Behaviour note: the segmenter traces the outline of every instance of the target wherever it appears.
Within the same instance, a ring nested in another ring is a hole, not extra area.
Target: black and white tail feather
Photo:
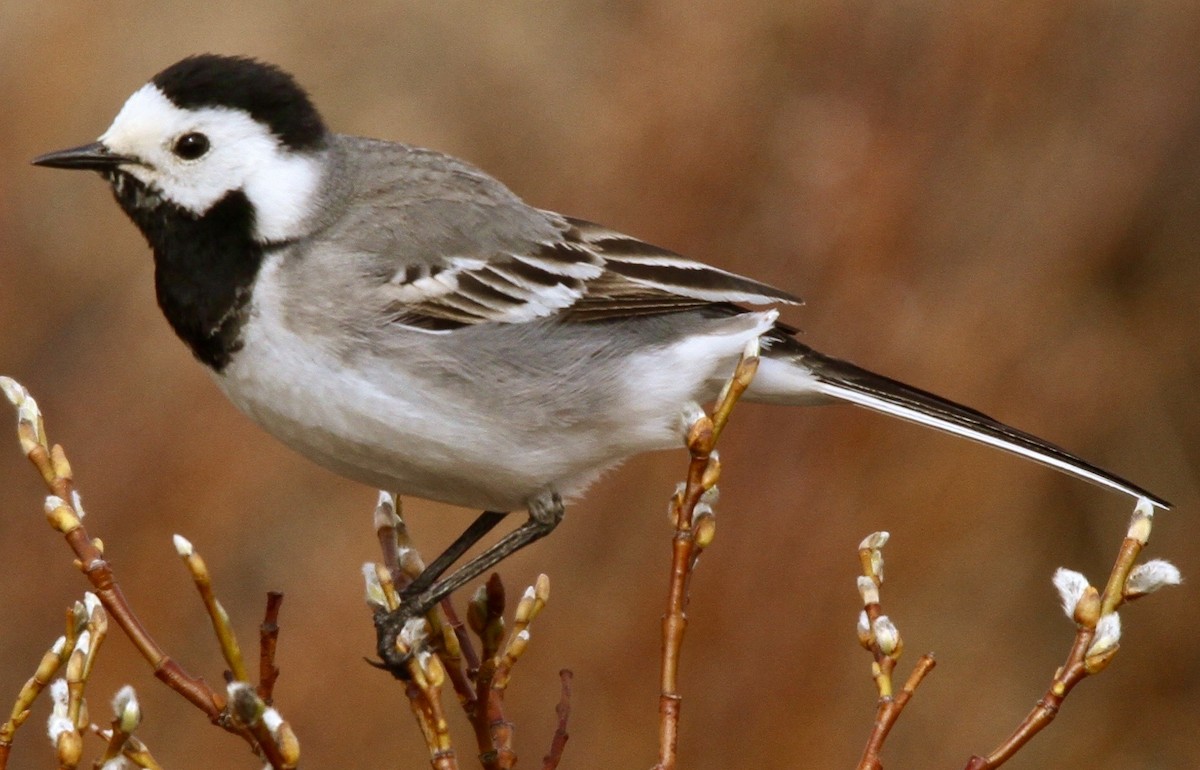
[[[826,396],[959,436],[1018,455],[1098,485],[1148,500],[1158,507],[1169,508],[1170,504],[1162,498],[1047,441],[1009,426],[983,413],[936,395],[807,348],[792,339],[788,347],[803,349],[793,354],[812,374],[816,390]]]

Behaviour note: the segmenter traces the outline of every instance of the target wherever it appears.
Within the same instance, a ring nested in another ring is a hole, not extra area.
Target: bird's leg
[[[401,596],[405,599],[422,594],[455,562],[471,547],[490,531],[506,516],[507,512],[484,511],[463,533],[434,560],[424,568],[412,582],[401,590]]]
[[[480,554],[464,564],[444,579],[433,582],[459,556],[496,524],[504,514],[495,512],[485,512],[440,556],[429,565],[416,580],[401,592],[402,601],[399,608],[390,612],[382,611],[376,614],[377,650],[383,666],[398,678],[405,678],[407,657],[396,652],[396,641],[406,622],[412,618],[425,615],[443,598],[527,545],[549,534],[563,518],[565,508],[558,493],[547,492],[530,503],[528,520]],[[425,575],[436,568],[436,572],[427,580]]]
[[[418,576],[418,580],[401,592],[403,604],[412,605],[416,615],[426,613],[443,598],[527,545],[550,533],[562,519],[564,511],[561,499],[554,494],[551,506],[531,506],[528,520],[478,556],[464,564],[447,577],[419,593],[411,590],[424,576]]]

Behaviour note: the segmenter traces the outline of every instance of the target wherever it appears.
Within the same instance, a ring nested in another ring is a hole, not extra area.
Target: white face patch
[[[130,97],[99,141],[116,153],[138,158],[142,163],[122,165],[122,169],[158,191],[161,197],[194,214],[202,215],[231,191],[242,190],[256,211],[255,239],[261,242],[278,241],[303,235],[303,224],[311,212],[321,176],[320,155],[290,152],[267,128],[242,111],[225,108],[183,109],[173,104],[154,84],[145,85]],[[193,132],[205,135],[211,148],[198,159],[186,160],[172,152],[179,137]]]

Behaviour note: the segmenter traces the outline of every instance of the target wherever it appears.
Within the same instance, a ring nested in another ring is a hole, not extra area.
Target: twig
[[[883,767],[879,757],[885,740],[922,680],[937,663],[931,654],[927,653],[921,656],[900,693],[893,697],[881,698],[878,707],[874,725],[858,767],[863,769],[878,770]]]
[[[966,770],[994,770],[1002,765],[1052,722],[1069,694],[1080,681],[1104,670],[1119,650],[1120,622],[1116,611],[1123,603],[1151,593],[1162,587],[1181,582],[1178,570],[1160,559],[1136,566],[1136,561],[1148,541],[1153,521],[1153,507],[1147,500],[1139,500],[1103,592],[1088,584],[1085,576],[1070,570],[1058,569],[1054,581],[1062,599],[1065,612],[1077,625],[1076,634],[1064,663],[1056,672],[1047,690],[1010,736],[985,757],[976,755],[967,762]]]
[[[52,525],[61,533],[77,557],[77,562],[110,616],[152,668],[155,676],[199,708],[215,723],[219,723],[225,700],[200,678],[189,674],[165,652],[137,617],[120,587],[110,566],[79,520],[77,512],[60,498],[53,496],[47,500],[48,514]]]
[[[507,594],[499,576],[493,573],[468,604],[467,623],[480,642],[479,653],[448,598],[426,617],[409,619],[396,638],[397,652],[406,659],[406,695],[430,753],[430,764],[437,770],[458,767],[441,701],[444,682],[449,678],[475,734],[479,759],[485,770],[508,770],[516,765],[517,756],[513,748],[514,727],[504,714],[503,701],[515,665],[529,644],[529,626],[545,605],[549,595],[549,579],[543,574],[525,592],[515,608],[512,627],[507,633],[504,618]],[[425,567],[410,539],[392,495],[381,493],[374,517],[374,527],[384,555],[384,563],[363,565],[367,589],[367,600],[377,617],[394,612],[402,602],[395,581],[408,581]],[[559,711],[562,739],[556,738],[554,756],[561,757],[565,736],[566,711]]]
[[[858,589],[863,602],[863,607],[858,626],[859,641],[872,655],[872,675],[879,695],[874,723],[857,766],[857,770],[882,770],[881,752],[887,737],[924,678],[936,665],[933,655],[928,653],[921,656],[900,692],[894,693],[892,674],[903,650],[903,641],[897,628],[887,615],[883,614],[880,599],[884,562],[882,549],[890,537],[887,532],[875,532],[863,539],[859,546],[861,573],[857,580]]]
[[[481,641],[480,666],[474,677],[477,707],[472,718],[480,750],[479,759],[485,770],[504,770],[515,765],[517,758],[512,748],[513,726],[504,713],[502,692],[492,686],[500,663],[499,652],[504,636],[505,624],[503,615],[506,603],[506,592],[498,574],[493,573],[484,585],[477,591],[468,607],[468,623]]]
[[[0,770],[5,770],[16,732],[30,715],[30,707],[38,696],[48,685],[63,664],[73,648],[73,638],[70,647],[67,647],[67,637],[59,637],[44,654],[33,675],[21,689],[11,710],[10,717],[0,728]],[[74,628],[73,622],[68,626]]]
[[[174,535],[174,542],[177,552],[183,560],[201,597],[233,680],[240,682],[249,682],[249,674],[244,662],[239,644],[227,613],[213,592],[211,578],[205,562],[188,540],[180,535]]]
[[[401,589],[413,581],[425,568],[424,562],[411,540],[401,512],[399,497],[381,490],[373,519],[382,555],[382,564],[391,579],[381,581],[386,590]],[[472,679],[479,669],[479,657],[463,624],[448,596],[439,605],[442,614],[430,613],[430,619],[435,622],[440,635],[441,655],[448,677],[465,713],[474,720],[478,702]],[[482,753],[489,745],[485,729],[479,729],[477,735]],[[399,606],[399,595],[388,603],[393,609]]]
[[[135,767],[145,770],[164,770],[150,752],[147,746],[135,736],[130,735],[125,738],[119,754],[133,763]],[[112,741],[114,737],[114,731],[110,729],[103,729],[93,723],[91,730],[102,739],[108,742]]]
[[[403,522],[398,510],[399,502],[396,497],[381,490],[373,516],[373,521],[380,546],[383,566],[390,572],[393,584],[401,588],[415,576],[406,575],[402,570],[400,562],[400,534],[408,535],[403,529]]]
[[[543,758],[542,770],[556,770],[561,760],[569,736],[567,732],[567,725],[570,714],[571,682],[573,677],[571,670],[563,669],[559,672],[561,683],[561,693],[560,700],[556,708],[557,724],[548,754]]]
[[[509,770],[516,765],[517,757],[513,748],[514,726],[505,716],[502,708],[503,700],[515,665],[528,646],[530,638],[529,626],[544,607],[549,597],[549,577],[540,573],[534,586],[527,588],[514,612],[513,626],[502,648],[494,657],[495,662],[486,698],[486,712],[491,741],[497,764],[501,770]]]
[[[46,514],[52,526],[61,533],[76,557],[78,567],[87,578],[108,614],[152,668],[155,676],[201,710],[214,724],[221,724],[225,699],[201,679],[188,673],[164,651],[137,617],[123,593],[109,564],[104,558],[101,543],[90,536],[82,522],[83,510],[75,490],[70,465],[61,446],[48,444],[41,413],[34,400],[20,384],[6,377],[0,377],[0,388],[18,409],[18,438],[27,457],[38,471],[51,494],[46,503]]]
[[[260,629],[259,682],[256,693],[269,705],[273,703],[273,690],[281,670],[274,664],[279,632],[278,620],[284,595],[279,592],[272,591],[267,593],[267,603]]]
[[[107,623],[104,611],[95,595],[88,592],[83,603],[76,602],[71,611],[69,625],[78,631],[74,638],[74,647],[68,652],[65,648],[59,651],[60,660],[66,658],[64,676],[52,682],[49,687],[52,704],[51,715],[47,724],[48,737],[54,746],[60,770],[72,770],[78,766],[82,758],[83,748],[82,730],[87,726],[87,706],[84,694],[100,646],[106,634]]]
[[[433,627],[431,637],[438,640],[442,668],[475,730],[480,753],[490,751],[491,743],[486,725],[478,718],[478,699],[471,680],[479,668],[478,656],[448,596],[427,618]],[[386,605],[390,612],[399,607],[399,590],[411,583],[426,567],[410,538],[400,508],[400,499],[387,492],[381,490],[374,514],[374,526],[381,549],[383,574],[378,576],[387,597]],[[438,733],[429,729],[428,723],[431,718],[431,705],[419,702],[428,696],[426,691],[410,683],[405,688],[431,752],[431,760],[436,768],[456,762],[452,754],[447,755],[437,744]]]
[[[298,763],[299,750],[295,735],[274,709],[269,708],[244,681],[247,676],[227,615],[213,595],[206,567],[184,538],[176,538],[177,549],[188,565],[207,607],[227,662],[239,680],[232,685],[247,688],[260,707],[258,722],[248,721],[236,713],[231,720],[226,698],[170,658],[137,617],[117,583],[113,570],[104,558],[102,541],[91,538],[83,524],[84,510],[74,486],[71,467],[61,446],[48,443],[43,420],[36,403],[23,387],[9,378],[0,377],[0,390],[18,409],[17,437],[23,450],[51,492],[43,507],[51,526],[62,534],[76,556],[76,565],[94,586],[96,607],[87,607],[87,631],[78,635],[73,653],[66,647],[67,692],[62,703],[63,713],[52,730],[56,737],[60,766],[73,768],[79,761],[79,729],[82,725],[82,691],[95,659],[95,652],[107,629],[107,617],[111,617],[151,667],[158,678],[203,711],[213,723],[243,738],[277,770],[288,770]]]
[[[436,770],[455,770],[458,766],[443,706],[442,693],[446,672],[438,656],[422,648],[427,637],[428,622],[419,618],[408,623],[397,643],[406,647],[403,651],[411,654],[409,667],[410,679],[406,688],[410,703],[425,736],[430,753],[431,766]]]
[[[478,656],[465,625],[458,615],[449,598],[443,599],[440,606],[445,617],[441,654],[453,687],[464,711],[473,722],[478,703],[471,679],[477,674],[480,665]]]
[[[755,340],[747,346],[733,374],[718,397],[711,417],[698,410],[687,418],[685,441],[690,455],[687,479],[672,499],[671,508],[674,530],[667,608],[663,618],[663,639],[660,674],[659,729],[659,758],[655,770],[673,770],[676,766],[679,716],[682,699],[678,687],[679,660],[687,621],[686,612],[690,580],[698,555],[712,540],[715,524],[710,503],[701,499],[713,491],[720,474],[720,465],[715,449],[716,441],[724,427],[737,400],[753,380],[759,361],[759,342]]]
[[[274,708],[269,707],[258,695],[254,687],[244,681],[234,681],[229,684],[227,690],[231,714],[236,722],[245,728],[253,737],[263,757],[274,770],[294,770],[299,762],[299,745],[291,729]]]
[[[50,687],[52,710],[47,726],[48,737],[55,750],[60,770],[70,770],[78,766],[82,756],[82,739],[77,718],[73,719],[71,715],[71,699],[70,686],[64,677],[54,681]],[[87,644],[86,634],[82,634],[68,661],[68,669],[77,658],[81,647]]]
[[[429,751],[431,765],[434,770],[457,770],[457,760],[453,750],[441,701],[442,686],[446,678],[446,671],[439,658],[427,649],[430,625],[426,618],[417,617],[407,621],[396,639],[397,652],[406,657],[407,678],[405,693]],[[392,580],[392,571],[383,565],[367,563],[363,567],[368,605],[377,617],[381,614],[393,612],[400,606],[400,599]]]
[[[134,689],[130,686],[124,686],[116,695],[113,702],[114,716],[110,730],[103,730],[94,724],[91,729],[106,742],[106,749],[95,765],[102,768],[111,760],[123,755],[138,767],[154,770],[162,770],[144,744],[132,735],[141,722],[140,707]]]

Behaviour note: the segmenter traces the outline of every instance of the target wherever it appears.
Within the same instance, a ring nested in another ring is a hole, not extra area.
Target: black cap
[[[268,127],[286,145],[297,150],[313,150],[323,146],[327,131],[319,114],[306,93],[289,74],[275,66],[247,57],[202,54],[185,58],[156,75],[151,81],[173,103],[180,108],[224,107],[241,110]]]

